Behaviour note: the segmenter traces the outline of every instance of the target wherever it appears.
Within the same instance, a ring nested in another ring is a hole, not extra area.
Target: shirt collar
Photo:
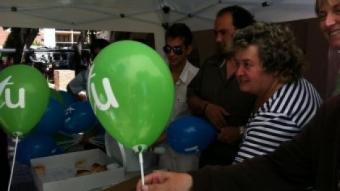
[[[190,64],[191,63],[187,60],[184,67],[183,68],[182,72],[181,73],[177,82],[176,83],[182,82],[180,83],[186,83],[188,81],[189,75],[190,69],[189,71]]]

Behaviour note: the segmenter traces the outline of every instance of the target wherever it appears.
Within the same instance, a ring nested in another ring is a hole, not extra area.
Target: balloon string
[[[145,185],[144,176],[144,172],[143,157],[141,150],[139,153],[139,159],[140,167],[141,175],[142,185],[144,186]]]
[[[126,172],[127,170],[127,158],[124,147],[121,143],[118,142],[119,147],[122,157],[122,163],[124,164],[122,164]]]
[[[12,182],[12,180],[14,169],[16,158],[17,147],[18,145],[19,140],[19,136],[16,136],[15,142],[14,155],[13,157],[11,170],[10,177],[8,185],[8,189],[6,190],[10,191]]]

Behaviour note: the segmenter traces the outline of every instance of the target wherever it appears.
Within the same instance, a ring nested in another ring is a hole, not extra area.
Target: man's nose
[[[174,50],[172,50],[167,54],[170,56],[171,56],[175,55]]]
[[[235,72],[236,76],[242,76],[244,73],[244,67],[242,65],[238,65],[236,70],[236,74]]]

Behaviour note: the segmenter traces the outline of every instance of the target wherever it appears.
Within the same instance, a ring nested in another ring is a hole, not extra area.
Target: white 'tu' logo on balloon
[[[110,82],[108,78],[104,78],[103,77],[102,82],[104,89],[105,94],[107,98],[106,103],[102,103],[99,99],[98,96],[94,83],[91,83],[91,90],[95,104],[97,107],[99,109],[103,111],[108,110],[111,106],[114,108],[118,108],[119,106],[119,105],[115,97],[111,87]]]
[[[1,108],[5,105],[10,108],[13,109],[18,108],[16,107],[25,108],[25,89],[23,88],[19,88],[19,96],[18,101],[17,103],[13,103],[11,99],[11,90],[8,88],[5,89],[6,86],[8,85],[12,85],[13,83],[14,82],[9,82],[12,76],[10,76],[8,77],[0,83],[0,97],[5,90],[5,101],[1,103],[0,104],[0,108]]]

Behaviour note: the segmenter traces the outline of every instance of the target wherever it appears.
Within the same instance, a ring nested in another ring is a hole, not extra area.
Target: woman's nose
[[[335,20],[334,15],[333,13],[327,13],[326,17],[325,18],[325,22],[324,20],[325,26],[327,26],[328,27],[334,25],[335,24]]]

